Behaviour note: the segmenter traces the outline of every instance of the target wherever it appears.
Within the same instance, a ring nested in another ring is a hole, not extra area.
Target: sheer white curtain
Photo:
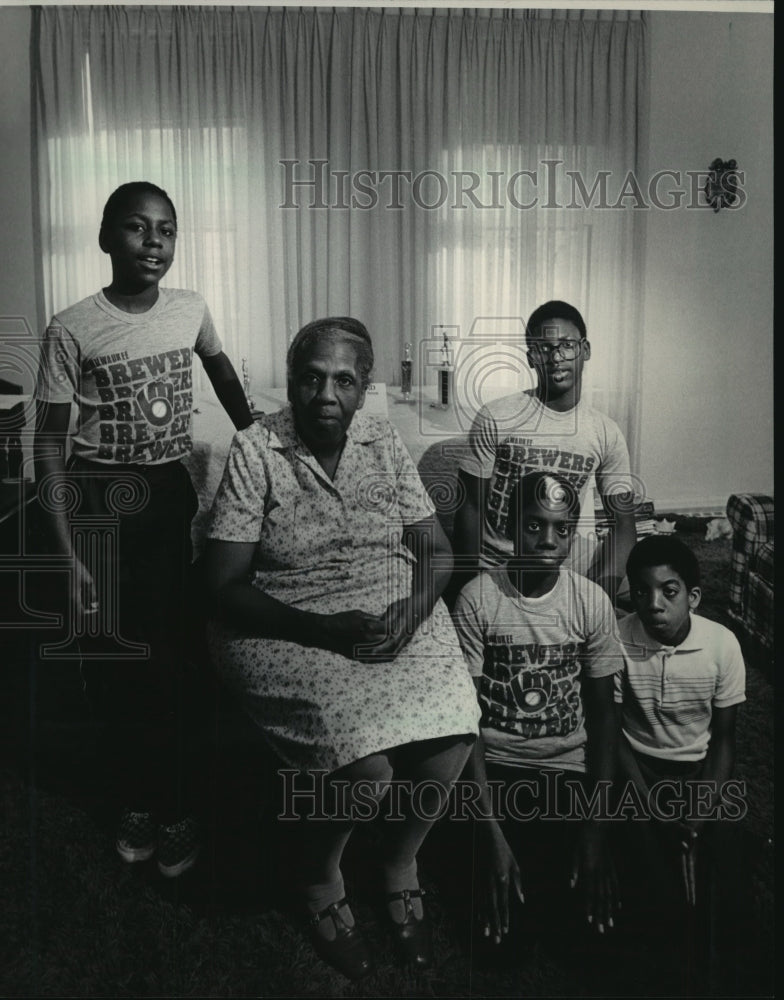
[[[33,21],[43,284],[48,312],[88,294],[108,279],[108,264],[96,246],[102,204],[115,185],[146,178],[168,189],[180,218],[177,260],[166,282],[199,290],[208,300],[232,359],[247,358],[256,385],[282,385],[286,342],[301,324],[321,314],[354,314],[366,322],[375,338],[378,380],[398,382],[403,344],[414,344],[415,381],[429,380],[423,367],[446,327],[459,365],[458,391],[470,408],[489,396],[531,382],[521,348],[522,321],[545,298],[566,298],[584,311],[595,353],[586,369],[587,393],[618,420],[634,447],[643,212],[618,199],[624,177],[641,174],[646,102],[645,19],[638,16],[545,16],[523,10],[143,7],[39,7]]]

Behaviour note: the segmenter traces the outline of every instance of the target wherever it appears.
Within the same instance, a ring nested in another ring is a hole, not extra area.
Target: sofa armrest
[[[751,620],[749,564],[763,545],[774,543],[774,500],[765,495],[735,494],[728,499],[727,516],[733,528],[733,547],[729,586],[729,601],[728,612],[731,618],[748,630]]]
[[[729,499],[727,505],[727,516],[733,528],[733,546],[736,551],[752,555],[761,544],[774,541],[774,500],[770,496],[746,494],[733,494]]]

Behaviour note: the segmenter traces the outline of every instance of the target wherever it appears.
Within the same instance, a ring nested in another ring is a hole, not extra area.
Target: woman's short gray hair
[[[362,321],[349,317],[330,317],[312,321],[301,328],[290,343],[287,354],[287,379],[291,382],[303,360],[317,343],[323,339],[332,339],[351,336],[356,353],[357,367],[363,389],[370,384],[374,360],[374,354],[370,334]]]

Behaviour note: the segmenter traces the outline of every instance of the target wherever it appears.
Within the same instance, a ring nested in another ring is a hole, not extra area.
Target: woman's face
[[[298,432],[312,450],[330,450],[342,444],[355,412],[363,406],[365,394],[357,364],[356,351],[350,337],[342,338],[338,335],[329,335],[317,342],[301,360],[289,384],[288,392]]]

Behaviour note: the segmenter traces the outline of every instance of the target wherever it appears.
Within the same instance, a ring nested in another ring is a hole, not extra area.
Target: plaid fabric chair
[[[729,614],[751,638],[755,639],[767,650],[773,650],[774,612],[773,595],[774,501],[768,496],[740,494],[730,496],[727,506],[727,516],[733,528],[733,552],[730,581]]]

